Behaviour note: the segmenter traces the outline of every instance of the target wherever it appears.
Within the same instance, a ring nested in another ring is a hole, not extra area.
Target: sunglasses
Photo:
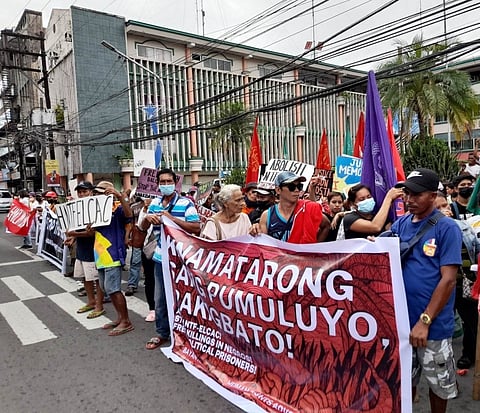
[[[303,189],[303,183],[290,183],[288,184],[283,185],[280,187],[287,187],[290,192],[294,192],[297,188],[300,191],[304,190]]]

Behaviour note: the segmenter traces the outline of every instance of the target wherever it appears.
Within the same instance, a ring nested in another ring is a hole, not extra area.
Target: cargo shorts
[[[419,383],[422,372],[427,381],[429,388],[440,398],[445,400],[455,398],[458,393],[456,378],[455,363],[451,338],[440,340],[428,340],[426,348],[413,348],[412,367],[412,386],[416,387]]]

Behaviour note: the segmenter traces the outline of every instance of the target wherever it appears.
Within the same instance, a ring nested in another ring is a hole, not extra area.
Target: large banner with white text
[[[411,412],[411,389],[410,374],[411,352],[408,342],[409,326],[399,257],[398,238],[382,238],[375,242],[355,240],[309,245],[287,244],[266,236],[255,237],[245,236],[226,241],[213,242],[190,236],[166,219],[162,236],[162,256],[172,332],[172,346],[163,351],[173,360],[183,362],[186,368],[222,395],[246,411],[289,412],[332,412],[359,411],[380,412]]]

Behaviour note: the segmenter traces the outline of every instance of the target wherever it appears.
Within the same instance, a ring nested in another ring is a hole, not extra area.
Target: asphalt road
[[[6,413],[131,412],[239,412],[242,411],[219,396],[185,370],[183,366],[170,361],[159,350],[145,351],[144,344],[154,333],[154,326],[143,319],[148,310],[142,287],[133,297],[127,297],[130,315],[135,327],[134,331],[119,337],[110,337],[99,327],[115,316],[112,304],[106,304],[107,315],[96,320],[86,320],[86,315],[77,315],[74,311],[86,301],[76,296],[76,282],[62,276],[53,265],[40,259],[31,252],[18,249],[23,238],[6,233],[3,224],[5,214],[0,214],[0,413]],[[458,398],[449,402],[448,412],[480,413],[480,401],[472,401],[473,368],[464,376],[458,377],[461,393]],[[423,381],[419,389],[420,400],[413,405],[413,413],[429,413],[428,390]],[[457,358],[461,352],[461,338],[454,341]],[[129,276],[124,272],[125,279]]]

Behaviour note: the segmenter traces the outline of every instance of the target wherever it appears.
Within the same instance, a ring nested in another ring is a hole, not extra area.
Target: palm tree
[[[446,68],[438,69],[439,66],[444,66],[442,61],[443,57],[442,51],[446,49],[449,45],[441,44],[424,45],[422,36],[415,36],[411,44],[398,43],[399,47],[399,52],[396,58],[380,66],[380,71],[391,70],[391,76],[378,82],[383,105],[391,107],[395,111],[401,114],[401,136],[409,136],[413,117],[417,116],[419,127],[419,136],[424,137],[433,135],[433,122],[437,115],[448,118],[457,140],[461,140],[462,135],[472,126],[475,113],[478,113],[479,101],[472,90],[468,74],[460,71]]]
[[[230,102],[220,104],[216,107],[214,116],[212,116],[211,121],[213,128],[213,144],[222,151],[224,158],[230,152],[233,156],[232,164],[236,167],[240,167],[242,144],[248,141],[251,136],[253,127],[254,117],[250,112],[247,112],[242,102]]]

